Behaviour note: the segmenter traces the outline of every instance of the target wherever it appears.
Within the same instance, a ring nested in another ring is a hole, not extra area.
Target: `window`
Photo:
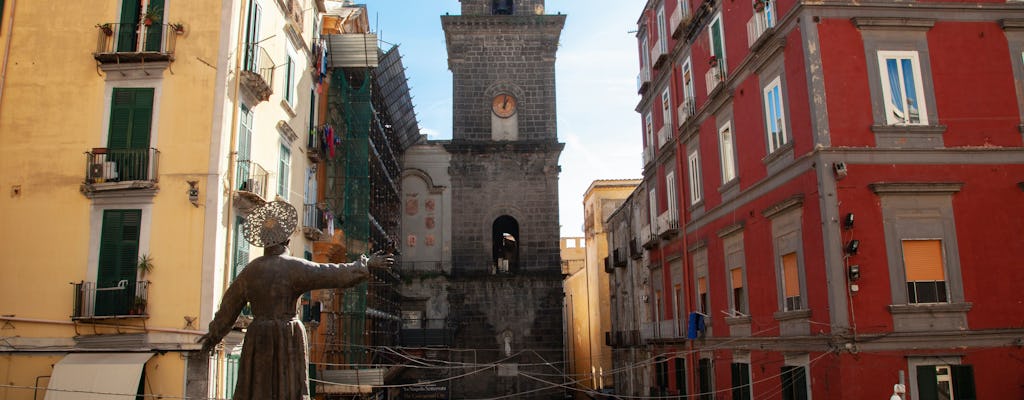
[[[656,373],[656,386],[660,391],[660,393],[665,393],[667,390],[669,385],[668,360],[663,356],[657,356],[654,361]]]
[[[686,376],[685,359],[678,357],[674,359],[675,369],[676,387],[679,395],[685,397],[687,393]]]
[[[784,366],[781,368],[782,400],[808,400],[808,392],[805,368],[801,366]]]
[[[928,125],[927,111],[922,91],[923,87],[917,51],[879,51],[878,55],[882,89],[882,93],[885,105],[886,122],[890,125]]]
[[[686,332],[686,319],[682,307],[682,298],[683,294],[681,284],[675,284],[673,288],[673,305],[675,313],[677,333],[677,336],[685,336]]]
[[[294,109],[296,93],[296,85],[295,72],[296,68],[294,59],[296,58],[290,44],[286,45],[285,77],[283,92],[283,99],[288,105]]]
[[[492,15],[512,15],[514,12],[514,0],[493,0],[492,5]]]
[[[672,120],[672,112],[671,101],[670,88],[666,86],[661,96],[663,116],[663,129],[667,134],[663,141],[668,143],[668,138],[672,136],[673,129]]]
[[[923,303],[948,303],[948,296],[946,285],[945,273],[942,260],[942,240],[902,240],[902,249],[907,288],[908,303],[912,304]]]
[[[719,138],[721,162],[722,183],[724,184],[732,181],[737,178],[737,173],[733,135],[731,131],[731,124],[728,123],[719,129]]]
[[[262,13],[261,8],[256,1],[250,1],[247,19],[247,27],[244,40],[245,44],[244,70],[252,72],[258,72],[257,68],[259,61],[260,52],[258,50],[258,43],[260,42],[259,31]]]
[[[725,62],[724,32],[722,24],[721,14],[717,14],[712,20],[709,26],[709,36],[711,55],[717,59],[719,68],[724,72],[726,63]]]
[[[713,374],[714,375],[712,360],[708,358],[700,358],[698,362],[698,373],[700,386],[698,390],[700,400],[714,400]]]
[[[290,174],[291,156],[290,149],[282,144],[280,151],[280,158],[278,172],[278,195],[287,200],[290,188]]]
[[[519,246],[518,242],[520,234],[518,221],[514,218],[508,215],[504,215],[497,218],[492,224],[492,248],[493,246],[492,260],[495,266],[495,271],[503,273],[514,273],[518,268]]]
[[[733,309],[738,313],[745,313],[744,299],[743,272],[742,268],[734,268],[730,270],[730,277]]]
[[[973,369],[971,365],[917,365],[916,369],[917,381],[917,399],[924,400],[972,400],[976,399]]]
[[[688,155],[689,176],[690,200],[691,205],[694,205],[700,202],[702,198],[702,188],[700,167],[698,153],[696,150],[692,150]]]
[[[254,192],[259,192],[263,189],[257,183],[257,179],[252,179],[252,167],[250,162],[251,152],[252,136],[253,114],[250,109],[243,105],[240,110],[239,127],[239,132],[237,146],[237,184],[240,190],[246,190]]]
[[[782,256],[781,260],[782,270],[782,283],[784,295],[784,310],[789,311],[802,309],[798,260],[796,252],[792,252]]]
[[[784,107],[781,92],[781,77],[775,77],[764,90],[764,101],[766,124],[766,129],[769,154],[773,153],[788,142],[784,116]]]
[[[657,204],[656,189],[652,187],[648,192],[648,213],[650,226],[652,230],[657,231]]]
[[[747,400],[751,399],[751,388],[750,365],[749,363],[732,363],[731,366],[732,390],[732,400]]]
[[[233,248],[232,280],[237,277],[248,263],[249,261],[249,243],[245,238],[243,230],[244,218],[240,216],[236,218],[234,226],[235,232]]]
[[[115,180],[124,181],[147,180],[151,179],[149,164],[149,153],[154,95],[154,88],[113,88],[107,144],[107,162],[113,162],[114,170],[108,173]]]
[[[654,294],[654,298],[655,300],[653,306],[654,317],[653,319],[655,323],[661,323],[663,313],[662,300],[663,302],[661,289],[655,289]]]
[[[642,50],[641,48],[641,71],[649,71],[650,65],[650,48],[648,40],[646,36],[641,39]]]
[[[653,125],[653,117],[651,112],[647,112],[644,117],[645,124],[644,127],[644,131],[646,139],[646,146],[650,148],[655,148]]]
[[[682,65],[681,69],[681,73],[683,89],[684,102],[693,102],[695,98],[695,92],[692,74],[691,62],[689,58],[687,58]]]
[[[124,293],[136,290],[136,283],[138,274],[139,241],[140,237],[142,210],[136,209],[109,209],[103,210],[96,284],[96,294],[94,315],[99,316],[130,315],[129,309],[133,306],[134,293]],[[123,290],[103,290],[110,288],[123,288]]]
[[[670,220],[676,220],[678,216],[677,207],[676,185],[675,180],[674,171],[668,171],[665,178],[666,184],[667,206],[667,210]]]
[[[664,6],[658,8],[657,16],[658,42],[660,53],[664,54],[668,52],[668,37],[666,33],[666,21],[665,17]]]
[[[708,292],[707,277],[699,277],[697,281],[698,285],[698,309],[697,311],[706,315],[709,315]]]

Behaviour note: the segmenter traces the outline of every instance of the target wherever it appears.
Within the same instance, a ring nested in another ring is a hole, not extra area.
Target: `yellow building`
[[[291,202],[299,212],[301,232],[292,237],[292,254],[311,255],[313,231],[329,229],[315,204],[317,189],[306,137],[318,118],[309,105],[315,101],[316,26],[323,0],[103,0],[60,2],[9,0],[0,3],[0,184],[8,194],[0,197],[0,250],[3,254],[0,288],[0,399],[54,399],[91,393],[127,393],[179,398],[231,398],[232,357],[242,336],[234,334],[213,358],[196,357],[196,339],[203,334],[230,279],[256,254],[240,236],[237,222],[257,203],[276,199]]]
[[[611,267],[604,226],[605,219],[619,207],[641,181],[637,180],[598,180],[593,182],[584,194],[584,238],[565,238],[562,246],[563,264],[567,264],[565,286],[568,329],[567,351],[571,365],[571,375],[579,387],[600,390],[614,387],[612,376],[612,354],[605,337],[610,330],[610,297],[607,270]],[[579,391],[576,398],[589,398]],[[582,259],[582,261],[565,263],[568,255],[568,260]],[[567,243],[580,243],[572,247],[567,247]]]

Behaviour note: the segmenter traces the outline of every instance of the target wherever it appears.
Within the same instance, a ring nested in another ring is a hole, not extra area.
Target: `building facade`
[[[252,207],[272,199],[291,203],[300,215],[300,228],[324,229],[324,221],[304,220],[317,195],[305,135],[316,123],[316,27],[324,2],[308,0],[265,0],[182,2],[171,0],[115,0],[50,7],[37,2],[4,2],[0,28],[4,70],[0,96],[0,150],[3,166],[0,178],[12,193],[0,202],[0,218],[8,225],[22,227],[3,234],[7,274],[0,284],[4,334],[0,371],[7,377],[0,398],[60,398],[68,393],[117,393],[190,398],[231,398],[241,332],[232,333],[210,358],[197,356],[196,339],[205,332],[226,287],[249,260],[261,255],[244,240],[239,225]],[[293,255],[311,257],[314,238],[296,233],[290,245]],[[62,238],[56,247],[42,236]],[[237,325],[242,329],[249,318],[243,315]],[[61,29],[52,29],[52,21],[63,21]]]
[[[905,383],[907,399],[1021,397],[1021,323],[1005,316],[1021,296],[1012,283],[1021,278],[1012,261],[1024,254],[1020,241],[992,239],[1012,235],[1024,219],[1017,204],[1024,195],[1020,177],[1024,171],[1021,126],[1024,105],[1021,25],[1024,7],[1017,1],[932,2],[754,1],[751,5],[716,1],[653,0],[646,3],[638,23],[640,112],[644,135],[644,184],[617,213],[609,247],[630,254],[613,273],[611,288],[629,293],[630,299],[616,297],[613,330],[627,337],[616,350],[616,367],[631,384],[618,393],[718,396],[728,393],[734,398],[883,398],[893,393],[893,384]],[[637,311],[638,321],[623,316],[624,307]]]

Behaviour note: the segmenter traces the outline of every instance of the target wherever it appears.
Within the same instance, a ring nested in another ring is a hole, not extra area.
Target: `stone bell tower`
[[[451,316],[456,319],[453,347],[475,350],[476,363],[500,362],[506,366],[487,373],[452,394],[456,398],[501,395],[541,388],[546,385],[522,377],[515,371],[555,374],[563,371],[563,298],[559,240],[558,159],[565,144],[558,142],[556,125],[555,56],[566,16],[545,14],[543,0],[462,0],[462,15],[441,16],[447,44],[449,67],[453,75],[453,139],[445,146],[451,158],[450,166],[452,202],[452,271],[448,295]],[[529,398],[562,398],[561,389],[536,392]]]

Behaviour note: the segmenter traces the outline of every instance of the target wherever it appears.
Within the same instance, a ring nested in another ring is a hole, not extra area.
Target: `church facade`
[[[453,131],[451,141],[427,141],[409,149],[404,159],[402,241],[403,344],[450,362],[447,369],[424,369],[407,372],[404,378],[414,383],[467,374],[434,389],[446,391],[451,398],[482,397],[519,393],[530,398],[562,398],[565,380],[563,297],[560,258],[558,195],[559,156],[565,144],[557,142],[555,95],[555,55],[566,16],[545,14],[543,0],[462,0],[462,14],[441,16],[447,43],[449,67],[453,75]],[[525,374],[545,377],[533,380]]]

